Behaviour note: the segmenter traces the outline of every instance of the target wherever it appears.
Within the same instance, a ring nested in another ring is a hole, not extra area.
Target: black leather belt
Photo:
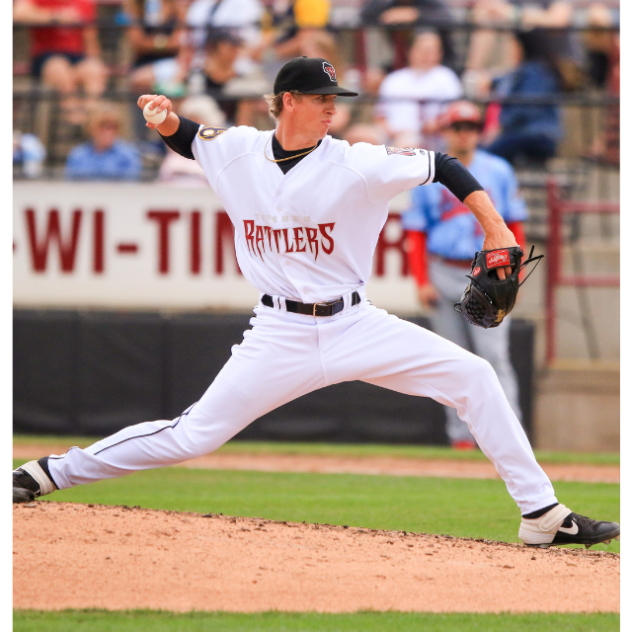
[[[306,315],[321,317],[326,317],[334,315],[340,312],[344,309],[344,300],[342,298],[332,301],[310,304],[303,303],[296,301],[285,299],[286,311]],[[273,297],[266,294],[261,299],[262,304],[268,307],[274,307]],[[353,291],[351,306],[357,305],[362,301],[357,291]]]

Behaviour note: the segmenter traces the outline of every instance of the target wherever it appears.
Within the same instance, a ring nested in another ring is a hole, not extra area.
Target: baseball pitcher
[[[271,132],[245,127],[222,129],[201,126],[172,112],[172,104],[165,96],[145,95],[138,99],[138,107],[167,112],[164,122],[146,124],[158,129],[168,146],[188,158],[197,160],[234,224],[237,257],[244,276],[261,292],[251,327],[206,392],[176,419],[151,421],[128,427],[84,449],[73,447],[64,455],[51,455],[24,465],[13,473],[14,501],[30,499],[61,489],[176,463],[212,452],[260,416],[310,391],[343,381],[360,380],[403,393],[432,398],[457,410],[479,445],[494,464],[523,515],[518,535],[526,545],[546,547],[566,543],[594,544],[619,536],[619,524],[582,518],[558,502],[550,481],[538,463],[490,363],[435,334],[389,314],[367,302],[365,289],[378,236],[387,218],[389,200],[400,192],[437,181],[443,183],[475,215],[485,233],[484,249],[501,249],[492,268],[500,284],[521,261],[504,256],[518,244],[480,185],[455,158],[423,149],[349,144],[326,134],[336,112],[335,98],[358,96],[338,86],[334,66],[325,59],[301,57],[289,61],[278,73],[268,104],[278,126]],[[469,311],[480,311],[474,303],[463,300]]]

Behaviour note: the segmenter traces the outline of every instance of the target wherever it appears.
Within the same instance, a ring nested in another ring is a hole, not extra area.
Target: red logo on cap
[[[327,73],[329,77],[332,82],[336,82],[337,81],[336,77],[336,73],[335,69],[331,63],[327,62],[323,62],[323,70]]]
[[[472,276],[476,276],[481,272],[481,268],[478,266],[473,270],[472,275]]]
[[[486,254],[486,261],[488,269],[492,269],[498,267],[508,265],[510,264],[508,250],[501,250],[497,251],[494,251]]]

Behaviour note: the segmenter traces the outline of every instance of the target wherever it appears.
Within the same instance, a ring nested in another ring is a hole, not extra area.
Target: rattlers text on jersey
[[[201,127],[193,143],[192,151],[235,226],[235,243],[238,261],[244,276],[262,293],[313,303],[338,298],[365,284],[371,273],[372,256],[381,230],[387,218],[389,200],[400,192],[433,182],[434,174],[434,153],[423,149],[384,147],[361,143],[354,145],[326,136],[317,148],[285,174],[272,160],[271,131],[261,132],[249,127],[235,127],[224,131]]]

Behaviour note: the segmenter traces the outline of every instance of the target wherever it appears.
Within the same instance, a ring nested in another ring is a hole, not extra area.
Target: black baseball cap
[[[309,58],[304,56],[292,59],[281,68],[276,77],[274,84],[274,95],[294,90],[307,94],[326,95],[335,95],[351,97],[358,96],[358,93],[350,91],[338,86],[335,69],[330,62],[322,58]]]

